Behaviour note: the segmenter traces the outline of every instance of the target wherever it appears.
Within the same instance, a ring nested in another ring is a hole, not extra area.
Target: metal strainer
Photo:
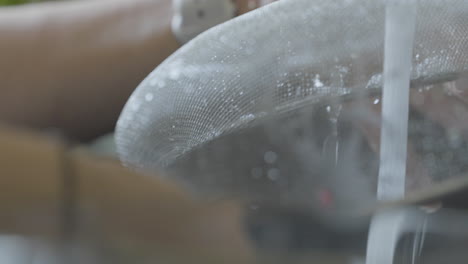
[[[355,210],[350,204],[375,199],[375,179],[378,160],[371,145],[352,123],[360,119],[377,123],[363,103],[358,103],[350,112],[345,106],[351,102],[359,102],[362,92],[368,92],[363,100],[377,101],[382,82],[385,6],[385,0],[282,0],[218,26],[202,34],[175,53],[151,73],[140,85],[128,101],[117,125],[116,139],[119,156],[126,165],[143,170],[164,170],[183,179],[202,192],[224,195],[228,194],[245,195],[250,199],[310,204],[316,207]],[[468,2],[464,0],[426,0],[419,3],[413,54],[412,82],[415,89],[422,89],[456,79],[468,70]],[[423,129],[418,124],[413,135],[431,130],[430,126]],[[426,179],[416,179],[413,185],[423,186]]]

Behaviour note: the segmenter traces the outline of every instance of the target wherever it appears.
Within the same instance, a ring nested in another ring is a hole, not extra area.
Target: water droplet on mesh
[[[140,104],[138,103],[132,103],[131,105],[131,109],[134,111],[138,111],[140,108]]]
[[[175,128],[177,127],[174,125],[172,125],[173,130]]]
[[[248,115],[244,115],[240,117],[240,120],[244,121],[248,121],[253,120],[255,119],[255,115],[253,114],[246,114]]]
[[[145,100],[148,102],[150,102],[154,99],[154,95],[151,93],[147,93],[145,96]]]
[[[376,98],[373,103],[375,104],[379,104],[380,100],[379,98]]]
[[[173,68],[169,73],[169,77],[173,80],[177,80],[180,76],[180,70],[177,68]]]
[[[319,88],[323,87],[325,85],[321,82],[320,77],[320,75],[316,74],[318,75],[315,75],[315,77],[313,81],[314,81],[314,87]]]
[[[272,164],[276,162],[278,157],[278,156],[275,152],[269,151],[265,153],[264,157],[264,161],[269,164]]]
[[[300,96],[302,92],[302,91],[301,87],[297,87],[296,90],[296,96]]]
[[[217,137],[221,135],[223,133],[219,130],[212,130],[211,133],[213,137]]]
[[[151,79],[149,83],[151,87],[152,86],[155,86],[157,83],[158,82],[156,78],[152,78],[154,79]]]
[[[166,83],[162,80],[161,79],[158,83],[158,87],[161,88],[165,87]]]
[[[227,37],[224,35],[220,37],[220,40],[221,42],[226,44],[230,42],[229,41],[228,37]]]
[[[273,169],[268,170],[267,175],[268,179],[270,179],[272,181],[277,181],[280,177],[280,170],[276,168],[271,168]]]
[[[327,107],[326,105],[326,110],[329,114],[331,111],[331,106],[329,105]]]

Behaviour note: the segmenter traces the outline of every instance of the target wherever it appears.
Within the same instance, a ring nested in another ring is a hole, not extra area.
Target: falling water
[[[342,109],[342,105],[335,103],[326,107],[328,115],[328,119],[330,123],[331,127],[331,132],[329,136],[325,140],[322,151],[325,156],[330,160],[332,160],[335,167],[338,165],[339,142],[338,127],[338,120]]]
[[[404,197],[406,173],[407,141],[407,135],[409,104],[409,92],[414,32],[415,32],[417,0],[388,0],[386,8],[384,74],[384,80],[382,108],[382,122],[379,177],[377,195],[380,200],[398,199]],[[381,223],[382,218],[377,216],[373,219],[369,234],[366,264],[393,264],[394,245],[389,247],[389,243],[383,243],[390,238],[398,236],[399,228],[389,228]]]
[[[405,186],[407,145],[407,135],[409,104],[409,90],[412,59],[413,44],[416,16],[416,10],[417,0],[390,0],[387,5],[386,11],[384,67],[384,80],[382,108],[382,121],[379,177],[377,197],[382,200],[397,199],[404,197]]]

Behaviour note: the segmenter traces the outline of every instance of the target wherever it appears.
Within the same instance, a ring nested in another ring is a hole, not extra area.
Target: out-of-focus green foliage
[[[37,0],[0,0],[0,6],[8,5],[12,5],[23,4],[33,2],[40,2]]]

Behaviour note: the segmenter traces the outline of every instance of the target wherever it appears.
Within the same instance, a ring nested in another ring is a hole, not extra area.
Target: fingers
[[[95,242],[105,243],[107,249],[123,258],[135,251],[139,257],[163,258],[178,258],[178,255],[204,260],[209,258],[234,260],[213,263],[247,263],[251,256],[250,242],[244,231],[243,222],[245,211],[244,206],[235,202],[220,202],[203,201],[194,199],[180,187],[159,177],[138,174],[122,166],[118,162],[99,159],[82,150],[68,150],[61,143],[42,137],[14,130],[0,129],[0,233],[19,235],[53,241],[60,239],[75,239],[90,250],[89,254],[99,251],[100,247],[94,248]],[[191,263],[208,263],[195,261],[191,258]],[[164,263],[180,263],[178,262],[160,261]]]
[[[238,15],[240,15],[248,12],[256,8],[257,4],[257,0],[234,0],[236,3],[238,11]]]
[[[238,8],[238,15],[242,15],[243,14],[251,11],[258,8],[277,1],[279,0],[234,0]]]

